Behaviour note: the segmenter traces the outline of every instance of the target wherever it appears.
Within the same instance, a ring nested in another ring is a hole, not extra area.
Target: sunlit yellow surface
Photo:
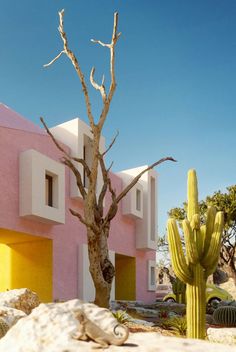
[[[135,300],[136,298],[136,267],[135,258],[123,255],[117,254],[115,256],[115,267],[116,271],[115,278],[115,299],[120,300]]]
[[[52,300],[52,240],[46,239],[38,236],[34,236],[9,230],[0,229],[0,292],[5,291],[8,289],[24,288],[24,287],[28,288],[37,293],[41,301],[46,302]]]

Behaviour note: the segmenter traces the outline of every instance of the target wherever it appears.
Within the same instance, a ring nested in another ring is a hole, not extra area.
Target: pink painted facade
[[[82,269],[87,271],[89,277],[88,268],[81,268],[79,264],[79,248],[87,243],[85,227],[74,217],[69,212],[69,208],[82,210],[82,201],[71,197],[70,192],[71,175],[69,170],[65,167],[65,224],[44,223],[40,219],[33,220],[25,216],[20,216],[20,170],[20,154],[28,150],[33,150],[58,162],[62,155],[58,150],[44,131],[0,103],[0,146],[1,150],[0,167],[0,229],[45,238],[51,239],[53,248],[52,261],[52,275],[53,299],[67,300],[78,297],[84,299],[88,297],[80,297],[79,277]],[[119,206],[118,213],[112,224],[109,242],[109,248],[114,254],[114,265],[120,259],[132,258],[135,268],[130,271],[135,276],[133,280],[135,287],[132,299],[153,302],[155,298],[155,283],[153,283],[153,271],[156,253],[155,248],[137,248],[137,228],[141,220],[131,216],[122,214],[122,201]],[[112,181],[118,193],[122,190],[124,179],[119,175],[112,174]],[[123,291],[116,287],[113,298],[130,299],[130,292],[121,297]],[[83,280],[82,285],[87,285],[88,277]],[[122,285],[120,281],[115,283],[116,286]],[[0,244],[2,242],[0,233]],[[69,147],[65,146],[69,152]],[[84,260],[82,265],[86,265]],[[125,286],[125,277],[123,277]]]

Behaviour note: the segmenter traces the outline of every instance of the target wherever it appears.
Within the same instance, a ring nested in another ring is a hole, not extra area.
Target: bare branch
[[[101,46],[110,48],[111,44],[106,44],[99,40],[97,40],[91,39],[91,42],[98,44],[102,45]]]
[[[48,67],[54,63],[55,61],[59,59],[62,54],[65,54],[65,52],[63,49],[56,57],[47,64],[44,64],[43,67]]]
[[[111,206],[110,206],[106,216],[104,220],[104,226],[105,228],[106,224],[110,222],[115,216],[117,212],[118,208],[118,204],[116,195],[115,191],[112,187],[110,178],[109,177],[108,182],[109,190],[111,194],[112,202]]]
[[[84,168],[86,174],[88,178],[90,178],[91,172],[91,171],[88,166],[88,165],[85,160],[85,159],[75,157],[71,157],[72,160],[77,162],[81,164],[82,164],[82,165]]]
[[[119,131],[117,131],[115,136],[112,141],[108,147],[102,154],[103,158],[105,154],[111,149],[115,142],[119,134]]]
[[[99,195],[98,202],[98,206],[99,212],[101,215],[102,217],[103,211],[103,202],[108,188],[111,194],[113,204],[116,200],[116,196],[115,192],[112,187],[111,182],[111,180],[109,174],[110,168],[111,168],[113,163],[111,163],[110,167],[107,169],[106,169],[103,157],[103,155],[100,155],[99,158],[100,165],[103,177],[103,186],[101,191]],[[107,219],[106,218],[104,225],[107,223]]]
[[[111,101],[114,94],[116,88],[115,71],[115,46],[121,34],[122,33],[117,33],[118,19],[118,12],[114,13],[114,17],[113,32],[111,42],[110,44],[104,44],[103,42],[99,41],[94,41],[93,39],[93,42],[97,43],[110,49],[110,68],[111,82],[107,99],[104,103],[103,109],[99,119],[98,125],[100,130],[101,131],[109,111]]]
[[[99,160],[102,173],[103,179],[103,186],[98,198],[98,209],[101,216],[102,216],[103,212],[103,202],[107,191],[108,183],[108,171],[106,169],[103,157],[100,154],[100,158]]]
[[[171,157],[165,157],[167,158],[163,158],[158,161],[154,163],[150,166],[145,169],[141,172],[132,180],[130,184],[126,186],[122,192],[120,193],[116,199],[116,201],[118,204],[123,197],[124,199],[124,197],[130,190],[138,181],[142,176],[143,174],[152,169],[156,166],[157,166],[166,161],[171,161],[176,162],[176,160]]]
[[[45,122],[42,116],[41,118],[40,116],[40,120],[44,127],[47,133],[51,138],[58,149],[62,152],[69,158],[70,158],[70,156],[57,141],[53,135],[50,131]]]
[[[88,223],[82,216],[81,214],[74,210],[70,208],[69,209],[69,210],[71,214],[79,219],[81,223],[83,223],[86,227],[91,229],[94,233],[98,233],[98,228],[93,224]]]
[[[94,125],[94,120],[91,109],[91,105],[87,87],[84,76],[82,72],[78,61],[76,57],[73,52],[69,49],[68,44],[68,42],[66,34],[64,31],[64,23],[63,19],[64,15],[64,9],[58,13],[59,15],[59,25],[58,29],[62,40],[64,49],[62,53],[64,52],[71,61],[74,67],[79,78],[81,83],[84,96],[86,105],[87,113],[89,120],[91,128],[93,129],[95,124]]]
[[[103,76],[101,85],[97,84],[94,79],[95,67],[93,67],[90,74],[90,81],[92,85],[95,89],[100,91],[104,104],[105,103],[107,96],[106,98],[106,93],[104,83],[104,74]]]
[[[68,153],[65,150],[57,141],[47,126],[43,118],[41,117],[40,116],[40,121],[41,121],[47,133],[51,138],[56,146],[60,151],[64,153],[64,154],[67,158],[75,161],[79,163],[84,167],[87,177],[89,178],[91,174],[91,172],[85,160],[80,158],[77,158],[72,156]]]
[[[62,160],[61,160],[64,165],[68,166],[75,176],[76,178],[76,182],[80,192],[84,200],[86,198],[87,194],[87,193],[83,184],[80,172],[78,170],[75,166],[71,161],[71,160],[65,157],[63,157]]]
[[[110,165],[107,170],[107,172],[111,172],[110,171],[112,167],[114,162],[112,161]]]

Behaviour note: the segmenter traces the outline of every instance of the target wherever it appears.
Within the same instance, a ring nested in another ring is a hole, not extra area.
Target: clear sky
[[[116,67],[117,89],[104,132],[108,143],[118,129],[120,133],[116,144],[111,151],[107,161],[115,160],[113,171],[149,164],[165,156],[174,156],[179,163],[167,163],[158,168],[159,178],[158,200],[159,204],[159,232],[163,234],[167,217],[166,213],[172,206],[180,206],[186,198],[186,176],[188,168],[195,168],[198,174],[200,194],[200,198],[236,183],[236,88],[236,0],[98,0],[42,0],[38,1],[26,0],[0,0],[0,100],[27,118],[40,125],[39,117],[43,116],[50,127],[78,116],[87,121],[83,97],[77,77],[69,61],[64,56],[48,69],[42,67],[63,49],[57,29],[58,25],[58,10],[65,8],[65,29],[68,34],[70,47],[76,53],[87,79],[92,66],[96,67],[96,80],[100,79],[104,72],[109,84],[109,51],[91,43],[91,38],[109,41],[113,23],[113,12],[117,10],[119,14],[119,30],[123,33],[117,46]],[[99,117],[99,110],[101,106],[99,94],[91,90],[94,115]]]

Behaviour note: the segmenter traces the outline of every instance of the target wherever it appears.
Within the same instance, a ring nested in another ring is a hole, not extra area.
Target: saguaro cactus
[[[218,261],[221,243],[221,237],[223,229],[223,212],[216,212],[215,207],[209,207],[207,213],[205,225],[200,225],[200,220],[198,200],[198,196],[197,179],[195,170],[189,170],[188,175],[188,200],[187,219],[183,220],[182,224],[183,228],[185,243],[185,256],[182,246],[176,220],[170,218],[167,223],[168,239],[173,268],[177,277],[182,281],[186,283],[186,293],[187,307],[186,311],[187,319],[187,337],[192,338],[205,339],[205,321],[206,299],[206,281],[208,276],[214,272]]]
[[[185,303],[186,301],[186,284],[183,282],[177,277],[173,283],[172,284],[172,288],[174,295],[175,293],[176,298],[176,302],[181,303]]]

